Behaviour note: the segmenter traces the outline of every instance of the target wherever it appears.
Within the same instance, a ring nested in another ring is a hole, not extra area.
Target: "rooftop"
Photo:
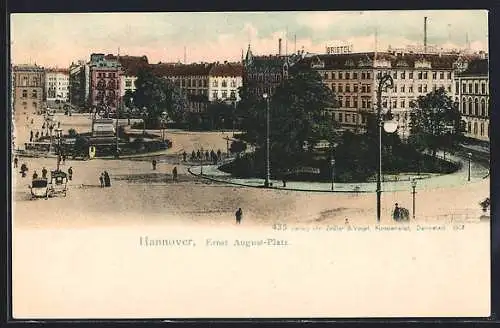
[[[462,72],[456,75],[460,76],[487,76],[489,72],[489,66],[488,59],[478,59],[470,61],[465,71]]]
[[[214,64],[209,72],[210,76],[227,77],[231,77],[242,76],[243,74],[243,65],[239,63],[231,63],[225,62],[221,64],[217,63]]]

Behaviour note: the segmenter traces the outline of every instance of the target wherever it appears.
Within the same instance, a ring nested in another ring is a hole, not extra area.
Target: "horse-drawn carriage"
[[[68,178],[66,173],[62,171],[58,170],[60,171],[54,170],[56,171],[51,171],[51,178],[49,190],[49,196],[51,197],[60,194],[66,197],[67,193],[67,186]]]
[[[29,186],[31,194],[31,199],[42,198],[48,199],[50,192],[49,184],[47,179],[39,178],[32,180],[32,184]]]

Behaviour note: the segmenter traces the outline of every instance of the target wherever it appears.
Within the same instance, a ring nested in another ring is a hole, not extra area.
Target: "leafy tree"
[[[134,92],[130,90],[127,90],[124,95],[123,98],[123,104],[129,109],[133,107],[133,104]]]
[[[270,137],[273,166],[286,167],[292,163],[296,163],[307,156],[317,142],[321,140],[327,140],[331,141],[337,137],[335,121],[328,119],[325,113],[327,109],[335,106],[335,97],[331,90],[324,85],[319,74],[311,69],[291,69],[289,79],[282,82],[270,99]],[[266,139],[266,101],[249,94],[247,87],[242,87],[240,91],[241,101],[237,111],[238,115],[242,120],[241,127],[244,132],[241,138],[263,151]],[[308,149],[303,149],[306,144]]]
[[[412,109],[410,117],[410,130],[411,134],[409,138],[410,143],[420,150],[431,150],[434,157],[438,149],[448,149],[454,146],[462,137],[463,130],[459,112],[452,100],[446,93],[445,88],[440,88],[424,96],[419,96],[416,102],[411,104]]]
[[[224,102],[219,100],[208,105],[207,112],[209,119],[211,123],[210,125],[212,129],[220,129],[225,121],[226,125],[231,119],[232,121],[233,106],[230,105]]]
[[[166,111],[169,117],[175,121],[182,121],[185,117],[186,99],[179,89],[169,80],[155,76],[150,68],[146,68],[139,71],[135,82],[136,90],[133,95],[134,100],[134,104],[141,108],[145,107],[147,111],[146,124],[157,126],[161,117],[163,112]]]

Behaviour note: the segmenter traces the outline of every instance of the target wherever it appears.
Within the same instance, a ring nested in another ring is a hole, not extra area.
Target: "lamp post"
[[[472,180],[471,179],[471,163],[472,153],[468,152],[470,153],[467,153],[468,159],[468,181]]]
[[[415,200],[416,188],[417,182],[415,178],[411,178],[412,194],[412,213],[413,220],[415,220]]]
[[[391,75],[387,74],[380,77],[378,86],[377,91],[377,116],[378,130],[379,144],[378,159],[377,182],[376,194],[377,196],[377,223],[380,223],[381,211],[381,194],[382,192],[381,187],[382,165],[382,126],[388,132],[394,132],[397,128],[397,123],[395,126],[389,122],[384,122],[382,118],[382,107],[381,103],[382,89],[393,88],[393,80]]]
[[[141,112],[143,119],[143,135],[145,135],[145,128],[146,128],[145,124],[146,124],[145,120],[147,113],[147,108],[145,107],[142,108],[142,114]]]
[[[163,111],[161,115],[162,132],[162,141],[165,142],[165,123],[167,119],[167,112]]]
[[[332,173],[331,180],[331,189],[333,192],[334,188],[334,179],[335,175],[334,173],[335,163],[335,159],[333,157],[333,153],[332,151],[331,168],[331,175]]]
[[[264,186],[269,188],[270,184],[270,153],[269,155],[270,149],[270,127],[269,106],[269,97],[267,93],[263,93],[263,97],[266,101],[266,173]]]
[[[57,159],[57,170],[58,172],[60,167],[61,149],[61,145],[62,129],[58,128],[55,129],[55,130],[58,141]]]
[[[203,147],[201,147],[200,151],[201,149],[200,164],[200,172],[202,176],[203,174],[203,155],[204,157]]]
[[[122,103],[120,100],[116,108],[116,119],[115,117],[116,122],[115,126],[116,144],[115,158],[119,158],[119,116],[120,106]]]

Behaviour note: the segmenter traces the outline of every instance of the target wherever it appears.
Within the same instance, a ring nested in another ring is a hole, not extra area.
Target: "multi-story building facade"
[[[123,97],[127,91],[130,92],[134,92],[136,89],[135,83],[137,76],[139,70],[148,68],[149,66],[148,60],[147,56],[120,56],[118,59],[122,68],[122,73],[121,77],[120,82],[121,97]]]
[[[209,93],[209,75],[213,64],[205,63],[184,65],[186,64],[160,64],[152,64],[153,71],[156,75],[170,80],[180,89],[182,93],[186,95],[187,101],[187,110],[190,112],[195,112],[199,113],[205,111],[209,103],[208,97]]]
[[[45,76],[45,89],[46,99],[48,103],[53,102],[69,102],[69,69],[50,68],[46,69]]]
[[[82,108],[87,107],[89,103],[90,87],[90,65],[83,60],[80,60],[76,63],[71,63],[69,70],[69,99],[71,104],[78,107]]]
[[[13,76],[14,80],[13,85],[13,111],[15,112],[35,114],[36,113],[41,113],[44,109],[44,97],[45,75],[45,71],[43,67],[32,65],[18,65],[13,67]]]
[[[490,112],[489,89],[489,70],[488,59],[478,59],[471,61],[461,67],[460,71],[456,74],[454,83],[455,101],[459,104],[459,108],[462,120],[465,124],[465,136],[484,141],[489,141],[490,130],[489,125]]]
[[[409,133],[409,115],[411,103],[420,96],[442,87],[452,96],[453,91],[454,63],[459,55],[419,54],[391,53],[387,52],[381,53],[369,52],[332,55],[318,55],[305,58],[302,63],[318,71],[324,82],[336,95],[338,107],[329,110],[331,118],[337,120],[345,130],[361,132],[366,128],[367,114],[376,112],[378,79],[382,75],[391,74],[394,84],[393,89],[388,89],[382,93],[381,102],[382,108],[386,110],[390,109],[399,123],[399,133],[405,138]]]
[[[276,87],[280,85],[282,81],[288,78],[289,71],[290,67],[296,64],[303,56],[299,54],[285,55],[281,55],[281,39],[280,43],[278,55],[260,56],[254,56],[249,45],[245,58],[243,61],[244,68],[243,73],[243,83],[248,89],[249,93],[258,98],[262,97],[264,93],[271,95],[275,92]]]
[[[109,112],[116,112],[119,103],[121,91],[120,90],[120,81],[121,67],[116,57],[112,55],[96,54],[92,54],[90,62],[90,105],[98,110],[103,110]]]
[[[239,63],[230,63],[224,62],[223,64],[215,63],[212,67],[209,73],[209,79],[208,84],[209,88],[208,95],[209,102],[218,101],[230,102],[235,103],[240,101],[239,90],[243,83],[243,66]]]

